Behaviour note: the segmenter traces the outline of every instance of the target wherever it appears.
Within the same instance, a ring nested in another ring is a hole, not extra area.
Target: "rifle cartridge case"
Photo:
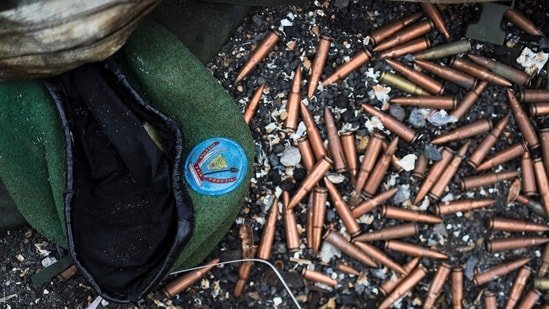
[[[477,79],[474,77],[451,68],[448,66],[444,66],[431,62],[419,59],[415,59],[414,61],[416,65],[417,65],[424,70],[429,72],[447,81],[449,81],[459,86],[468,90],[473,89],[477,83]]]
[[[397,148],[399,138],[395,137],[391,142],[389,146],[381,156],[374,168],[365,185],[363,189],[364,194],[368,197],[373,196],[377,191],[387,171],[392,158]]]
[[[256,257],[262,259],[268,260],[271,255],[271,251],[275,235],[277,218],[278,218],[278,199],[275,195],[267,218],[264,225],[261,239],[257,250]]]
[[[529,107],[529,112],[532,117],[539,116],[543,116],[549,114],[549,102],[539,102],[537,103],[531,103]]]
[[[432,215],[426,214],[411,210],[407,209],[398,208],[393,206],[388,206],[386,205],[382,207],[380,212],[382,217],[385,217],[390,219],[394,219],[411,222],[421,222],[425,223],[434,224],[441,223],[442,219],[438,217]]]
[[[516,158],[520,157],[526,152],[528,152],[528,150],[526,142],[520,142],[515,144],[514,144],[503,150],[495,154],[490,158],[487,159],[481,164],[477,166],[476,171],[482,171],[496,167],[504,163],[512,160]]]
[[[393,260],[380,250],[373,246],[369,244],[355,241],[352,242],[374,260],[378,262],[378,263],[387,267],[402,275],[406,275],[407,273],[405,269]]]
[[[524,86],[530,82],[531,76],[523,71],[514,68],[510,66],[500,62],[484,57],[477,55],[472,54],[468,54],[469,59],[478,64],[486,68],[509,81],[516,83],[519,85]]]
[[[395,47],[386,50],[382,52],[378,55],[378,59],[397,58],[404,56],[408,54],[413,54],[424,50],[430,47],[431,43],[427,37],[421,37],[407,42]]]
[[[379,44],[379,43],[388,38],[402,29],[411,24],[419,20],[423,15],[421,12],[418,12],[405,17],[404,17],[393,22],[376,29],[371,32],[370,37],[373,45]]]
[[[385,309],[390,308],[397,301],[403,297],[419,283],[428,273],[427,269],[424,266],[420,265],[413,270],[410,274],[403,278],[403,279],[386,298],[382,301],[378,307],[380,309]]]
[[[407,126],[392,116],[379,110],[372,106],[367,104],[362,104],[361,107],[368,113],[379,118],[382,123],[383,123],[384,127],[408,143],[413,144],[417,140],[419,136],[417,132],[413,129]]]
[[[488,84],[486,81],[482,80],[471,90],[467,93],[452,112],[451,115],[457,118],[458,120],[462,118],[478,100],[480,95],[486,88]]]
[[[400,63],[400,62],[390,59],[385,59],[385,62],[391,66],[395,71],[399,73],[407,79],[412,80],[420,87],[433,95],[441,95],[444,91],[444,86],[439,82],[430,77],[425,74],[415,70],[414,69]]]
[[[338,233],[334,231],[328,231],[324,236],[324,240],[341,251],[341,252],[369,267],[377,268],[378,266],[376,262],[374,261],[367,255],[358,247],[354,244],[346,240],[343,236]]]
[[[541,224],[531,223],[533,222],[519,220],[502,218],[495,218],[493,217],[486,220],[486,224],[488,228],[495,231],[518,232],[544,232],[549,231],[549,226]]]
[[[283,193],[283,202],[284,208],[283,215],[283,219],[285,231],[287,251],[292,252],[296,252],[299,248],[300,242],[300,238],[297,226],[297,222],[295,214],[293,209],[288,209],[287,206],[289,202],[289,194],[286,190]]]
[[[546,215],[549,215],[549,182],[548,178],[543,162],[540,158],[535,158],[533,162],[534,171],[535,173],[538,190],[538,194],[540,195],[545,212]]]
[[[504,308],[507,309],[513,309],[518,302],[526,286],[528,280],[533,271],[530,267],[524,265],[518,272],[508,296],[507,301]]]
[[[546,169],[546,173],[548,173],[549,175],[549,128],[544,128],[539,130],[539,140],[540,138],[542,149],[541,147],[542,153],[543,162],[544,164]]]
[[[547,245],[545,245],[544,251],[542,255],[542,263],[538,271],[537,276],[540,277],[545,277],[549,271],[549,244]]]
[[[399,97],[390,99],[390,103],[406,106],[422,107],[424,108],[441,109],[450,110],[455,108],[457,105],[457,100],[455,97],[447,96],[416,96],[412,97]]]
[[[436,300],[439,296],[441,292],[443,287],[449,276],[451,271],[451,267],[443,262],[439,267],[433,279],[429,288],[428,293],[423,305],[423,309],[428,309],[433,308]]]
[[[220,259],[217,258],[205,264],[208,267],[188,272],[173,281],[166,286],[163,291],[165,295],[169,298],[171,298],[175,296],[179,293],[185,290],[201,278],[217,265],[214,264],[220,263]]]
[[[475,150],[470,156],[467,162],[471,167],[476,168],[482,162],[491,149],[495,144],[497,140],[507,125],[510,115],[507,114],[499,120],[495,127],[489,132],[479,144],[479,145]]]
[[[484,294],[484,308],[487,309],[497,309],[497,302],[496,295],[491,292],[487,291],[485,291]]]
[[[511,87],[512,85],[510,82],[501,77],[494,74],[488,70],[476,64],[467,61],[461,58],[454,56],[450,61],[449,65],[455,69],[475,77],[481,80],[484,80],[493,84],[500,85],[506,87]]]
[[[386,240],[399,239],[411,236],[417,235],[419,232],[419,225],[415,223],[408,223],[384,228],[380,230],[364,233],[355,237],[354,236],[354,240],[364,242],[371,242],[381,240]]]
[[[463,278],[464,276],[463,269],[460,267],[452,269],[451,278],[451,286],[452,304],[454,309],[462,309],[462,302],[464,293],[463,288]]]
[[[336,287],[338,283],[337,280],[333,279],[330,277],[320,272],[311,270],[304,268],[302,272],[302,276],[307,280],[319,283],[325,284],[329,286]]]
[[[372,57],[371,53],[368,50],[364,49],[355,54],[350,61],[339,66],[330,76],[325,79],[322,83],[325,86],[335,83],[340,80],[345,79],[349,74],[363,65],[370,61]]]
[[[430,95],[428,92],[421,88],[419,86],[404,78],[388,71],[383,71],[380,77],[379,81],[383,83],[413,95],[423,96]]]
[[[339,263],[337,269],[345,273],[357,276],[360,275],[360,272],[354,268],[344,263]]]
[[[415,165],[415,167],[412,173],[412,177],[416,178],[417,179],[422,179],[425,175],[427,168],[428,164],[428,160],[425,155],[421,154],[420,154],[417,161]]]
[[[522,30],[529,34],[540,36],[544,36],[543,32],[536,27],[532,22],[519,11],[513,8],[509,8],[511,9],[506,10],[504,14],[504,18]]]
[[[315,193],[313,189],[313,193],[309,195],[307,203],[306,214],[306,224],[305,228],[307,247],[310,251],[313,251],[314,246],[313,227],[313,221],[314,211],[313,204],[314,206]],[[314,188],[318,188],[318,186]]]
[[[453,141],[466,139],[471,137],[485,133],[492,129],[492,121],[489,119],[480,119],[471,123],[457,128],[447,133],[441,135],[432,140],[431,143],[436,145],[443,144]]]
[[[351,236],[358,235],[361,231],[360,227],[358,223],[353,216],[351,211],[349,207],[345,201],[344,201],[336,187],[328,178],[324,178],[324,182],[329,194],[332,201],[332,204],[343,223],[343,224]]]
[[[380,52],[397,46],[424,35],[431,31],[434,27],[433,23],[429,20],[424,20],[414,24],[413,24],[399,32],[395,34],[392,38],[382,42],[378,44],[373,48],[373,52]]]
[[[423,60],[427,60],[443,58],[454,55],[465,53],[471,51],[471,42],[466,39],[465,40],[461,40],[448,43],[442,45],[438,45],[418,53],[414,54],[415,59]]]
[[[242,68],[238,74],[234,83],[238,83],[246,77],[268,54],[271,50],[277,43],[282,35],[277,31],[271,29],[266,35],[262,42],[257,46],[246,63]]]
[[[322,35],[320,38],[317,48],[311,71],[308,85],[307,96],[310,99],[314,94],[317,88],[319,82],[327,60],[332,39],[330,37]]]
[[[338,131],[335,122],[333,115],[328,107],[326,106],[324,111],[325,119],[325,125],[327,133],[328,139],[328,144],[329,152],[334,163],[334,167],[336,172],[341,172],[345,171],[346,167],[345,156]]]
[[[297,146],[301,155],[301,162],[303,166],[307,171],[307,172],[311,172],[311,171],[315,164],[315,158],[309,142],[307,137],[305,136],[306,137],[302,137],[297,140]]]
[[[254,249],[252,230],[249,225],[243,224],[239,231],[239,236],[242,242],[242,258],[253,258],[256,253]],[[234,293],[234,297],[240,297],[245,288],[247,282],[252,269],[253,263],[249,261],[241,263],[239,268],[238,275],[238,280],[235,286]]]
[[[444,147],[441,153],[441,157],[442,157],[440,161],[434,163],[432,167],[430,168],[428,173],[416,195],[414,202],[414,204],[418,204],[427,194],[438,179],[442,173],[446,168],[452,159],[454,154],[454,151],[447,147]]]
[[[287,117],[285,120],[285,128],[293,131],[297,128],[299,116],[299,108],[301,100],[301,96],[300,91],[302,80],[302,73],[301,66],[298,66],[295,71],[293,81],[288,98],[286,107],[287,113]]]
[[[358,162],[356,146],[355,136],[353,132],[348,131],[340,134],[340,140],[343,148],[343,152],[345,156],[345,160],[347,165],[347,170],[351,175],[354,180],[357,175],[358,166]]]
[[[545,102],[549,102],[549,90],[539,89],[522,89],[517,92],[517,97],[521,102],[528,103]]]
[[[404,278],[404,276],[399,276],[394,280],[390,279],[382,283],[382,284],[379,288],[380,292],[384,295],[386,295],[390,293]],[[415,269],[419,263],[420,262],[420,258],[416,257],[414,258],[413,258],[403,266],[407,273],[409,273]]]
[[[291,199],[287,207],[291,209],[298,205],[298,204],[316,185],[324,176],[331,167],[333,165],[333,161],[326,157],[323,158],[323,159],[317,162],[311,171],[303,181],[301,185],[294,195]]]
[[[355,186],[355,192],[360,193],[370,174],[374,167],[380,152],[383,146],[384,142],[384,136],[378,133],[374,133],[370,138],[366,149],[364,155],[356,181]]]
[[[327,189],[319,187],[316,187],[313,192],[312,209],[312,221],[311,248],[314,253],[319,253],[322,238],[323,226],[325,218],[326,210],[327,195],[328,193]]]
[[[258,108],[261,98],[262,97],[265,85],[263,84],[262,84],[255,90],[247,105],[243,114],[244,119],[246,123],[246,124],[250,124],[251,120],[255,114]]]
[[[324,147],[323,140],[319,132],[315,121],[307,107],[307,106],[302,103],[300,105],[300,114],[302,119],[306,126],[308,139],[314,154],[316,161],[320,160],[327,155],[326,149]]]
[[[477,199],[475,200],[457,200],[450,202],[446,204],[440,202],[435,208],[435,214],[438,216],[442,216],[452,214],[459,212],[464,212],[469,211],[480,208],[488,207],[493,205],[497,202],[493,199]]]
[[[361,203],[352,209],[352,213],[355,218],[358,218],[374,209],[378,206],[382,204],[393,196],[398,192],[399,188],[392,188],[385,191]]]
[[[482,272],[476,273],[473,279],[474,286],[479,286],[496,279],[526,265],[530,260],[530,258],[521,258],[510,262],[502,263],[496,266],[490,268]]]
[[[518,176],[518,171],[503,171],[501,172],[487,173],[485,174],[466,177],[462,179],[460,185],[462,191],[466,191],[485,186],[487,186],[507,180],[512,179]]]
[[[528,291],[528,292],[523,298],[519,305],[518,304],[517,308],[524,309],[530,309],[534,307],[542,295],[539,291],[535,289],[532,289]]]
[[[525,248],[535,246],[541,245],[549,242],[549,238],[535,237],[516,237],[518,238],[499,239],[495,239],[487,241],[486,245],[489,252],[495,252],[513,250]]]
[[[438,31],[443,35],[447,42],[448,41],[450,40],[450,34],[448,28],[445,23],[437,7],[433,4],[429,2],[422,2],[420,3],[425,14],[429,19],[433,21],[434,24]]]
[[[434,183],[429,193],[429,197],[436,201],[441,197],[451,180],[455,175],[458,170],[461,163],[469,146],[469,142],[468,142],[462,146],[454,156],[444,171],[440,176],[438,180]]]
[[[434,259],[448,259],[448,256],[446,254],[427,248],[417,245],[397,240],[389,240],[385,242],[385,249],[387,249],[403,253],[410,256],[417,257],[424,257]]]

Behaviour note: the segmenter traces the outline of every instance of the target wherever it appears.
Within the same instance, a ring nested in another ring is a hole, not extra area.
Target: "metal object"
[[[439,11],[435,5],[429,2],[420,2],[421,6],[424,12],[429,19],[433,21],[434,24],[437,29],[444,37],[448,42],[450,39],[450,34],[448,29]]]
[[[398,208],[393,206],[388,206],[386,205],[381,208],[380,212],[381,216],[391,219],[395,219],[404,221],[417,222],[421,222],[433,224],[441,223],[442,219],[438,217],[407,209]]]
[[[378,44],[373,48],[373,52],[380,52],[399,45],[426,34],[431,31],[434,27],[433,23],[429,20],[424,20],[409,26],[401,31],[396,33],[389,39]]]
[[[351,175],[354,180],[357,176],[358,164],[357,152],[356,147],[355,136],[353,132],[348,131],[340,134],[340,140],[343,148],[343,152],[345,156],[345,160],[347,165],[347,170]]]
[[[246,77],[267,55],[270,51],[277,43],[281,36],[281,34],[277,31],[271,30],[273,31],[268,32],[263,40],[256,48],[252,53],[250,57],[246,63],[242,68],[236,78],[235,83],[238,83]]]
[[[451,271],[451,267],[443,262],[438,268],[437,272],[434,277],[432,281],[428,291],[427,296],[423,304],[423,309],[428,309],[433,308],[436,300],[439,296],[441,292],[443,287],[449,276]]]
[[[313,192],[312,205],[312,211],[311,238],[310,240],[311,244],[311,248],[314,253],[319,253],[322,238],[323,226],[325,218],[327,197],[328,193],[327,189],[319,187],[316,187]]]
[[[390,240],[385,242],[385,249],[387,249],[403,253],[410,256],[417,257],[424,257],[434,259],[448,259],[447,255],[440,252],[417,245],[397,240]]]
[[[447,66],[443,66],[435,63],[419,59],[415,59],[415,64],[419,66],[420,68],[440,77],[445,80],[449,81],[459,86],[469,90],[475,87],[477,83],[477,79],[474,77],[469,75],[453,69]]]
[[[393,304],[405,295],[421,281],[428,273],[427,269],[424,266],[420,265],[414,270],[400,282],[388,296],[379,304],[378,309],[384,309],[391,308],[392,304]]]
[[[330,169],[333,163],[329,158],[325,157],[318,162],[317,162],[311,171],[303,181],[301,185],[294,195],[291,199],[287,207],[290,209],[294,208],[314,187],[324,176],[326,172]]]
[[[334,167],[337,172],[341,172],[345,171],[346,165],[345,156],[341,142],[333,115],[327,105],[324,110],[325,126],[328,138],[328,144],[329,152],[334,163]]]
[[[533,212],[539,216],[546,219],[548,218],[547,214],[546,214],[544,206],[540,203],[534,200],[522,195],[518,194],[515,198],[515,199],[510,201],[511,202],[516,202],[525,206],[531,210]],[[508,196],[508,200],[509,202],[509,197]]]
[[[441,157],[442,157],[440,161],[434,163],[432,167],[430,168],[428,173],[417,193],[413,204],[418,204],[427,194],[438,179],[442,173],[446,168],[452,159],[454,154],[454,151],[445,146],[441,152]]]
[[[382,123],[383,123],[384,127],[408,143],[413,144],[417,140],[419,136],[417,132],[413,129],[407,126],[392,116],[383,112],[382,112],[374,107],[367,104],[361,104],[362,108],[368,113],[379,118]]]
[[[523,89],[517,92],[517,98],[522,102],[526,103],[545,102],[549,102],[549,90],[537,89]]]
[[[415,167],[412,173],[412,177],[416,178],[417,179],[423,179],[423,176],[424,178],[428,163],[428,160],[424,154],[420,154],[416,162]]]
[[[245,224],[240,227],[239,234],[242,244],[242,258],[253,258],[255,254],[254,249],[252,228],[248,225]],[[235,297],[240,297],[244,289],[252,269],[253,263],[249,261],[241,263],[238,274],[238,280],[235,286],[234,293]]]
[[[331,198],[332,204],[342,221],[344,226],[353,237],[361,232],[360,226],[359,225],[353,216],[350,209],[346,203],[341,196],[335,185],[327,178],[324,178],[324,182]]]
[[[539,278],[534,278],[534,285],[533,283],[534,288],[541,290],[548,290],[549,288],[549,278],[537,277]]]
[[[488,291],[485,291],[484,294],[484,308],[487,309],[497,309],[497,300],[495,294],[492,293]]]
[[[460,267],[452,269],[451,278],[451,286],[452,304],[454,309],[462,309],[462,302],[464,293],[463,288],[463,278],[464,276],[463,269]]]
[[[57,277],[62,281],[65,281],[70,279],[79,272],[76,266],[75,265],[71,265],[60,273],[59,274]]]
[[[454,55],[459,54],[465,53],[471,50],[471,42],[466,39],[452,42],[442,45],[438,45],[418,53],[414,54],[415,59],[424,60],[429,60],[442,58]]]
[[[382,240],[387,240],[398,239],[416,235],[419,233],[419,225],[415,223],[409,223],[390,227],[386,227],[380,230],[374,231],[368,233],[364,233],[356,237],[352,240],[358,241],[365,242],[370,242]]]
[[[396,286],[405,278],[404,276],[400,276],[394,280],[390,279],[382,283],[382,284],[379,288],[380,292],[384,295],[386,295],[393,291]],[[407,273],[411,272],[416,268],[420,261],[420,258],[416,257],[414,258],[413,258],[403,266]]]
[[[248,103],[243,114],[244,119],[247,124],[250,124],[251,120],[255,114],[258,108],[265,86],[266,85],[262,84],[256,89]]]
[[[344,263],[339,263],[337,267],[337,269],[345,273],[355,275],[357,276],[360,275],[360,272],[354,268]]]
[[[482,171],[496,167],[504,163],[512,160],[516,158],[520,157],[526,152],[528,152],[527,146],[525,142],[520,142],[514,144],[503,150],[495,154],[490,158],[486,159],[482,164],[478,165],[476,169],[478,171]]]
[[[179,293],[185,290],[201,278],[217,265],[216,264],[220,262],[220,259],[217,258],[205,264],[206,268],[196,269],[198,270],[191,271],[169,283],[163,291],[165,295],[169,298],[173,297]]]
[[[381,156],[374,168],[363,189],[364,194],[368,197],[373,196],[377,191],[386,173],[392,158],[397,148],[399,137],[395,137],[391,142],[389,146]]]
[[[500,239],[496,239],[487,241],[486,245],[489,252],[496,252],[512,250],[520,249],[535,246],[541,245],[549,242],[549,238],[535,237],[517,237],[519,238]]]
[[[477,199],[475,200],[455,200],[446,204],[440,202],[435,208],[435,214],[438,216],[453,214],[459,212],[464,212],[469,211],[480,208],[488,207],[494,205],[497,201],[493,199]]]
[[[548,244],[546,245],[545,246],[544,251],[542,255],[542,263],[537,273],[538,277],[544,277],[548,274],[549,270],[549,244]]]
[[[443,109],[450,110],[455,108],[457,104],[457,100],[455,97],[445,96],[411,96],[409,97],[398,97],[390,99],[390,103],[406,106],[410,106],[428,108],[439,109]]]
[[[307,172],[311,172],[315,164],[315,160],[314,155],[307,137],[301,137],[301,138],[297,140],[297,144],[301,157],[301,162],[303,166],[307,171]]]
[[[378,133],[374,133],[374,134],[370,136],[369,142],[365,151],[364,156],[356,181],[355,186],[355,190],[357,193],[361,193],[362,189],[375,165],[380,152],[384,143],[384,136]]]
[[[354,244],[346,240],[343,236],[338,233],[334,231],[329,231],[325,234],[324,238],[327,242],[341,251],[350,257],[358,261],[367,266],[376,268],[379,265],[374,261],[367,255],[358,247]]]
[[[440,135],[431,141],[431,144],[435,144],[435,145],[448,143],[449,142],[458,140],[462,140],[481,134],[488,132],[492,129],[492,121],[489,119],[480,119],[473,122],[462,126],[455,129],[445,134]]]
[[[484,271],[476,274],[473,279],[474,286],[479,286],[496,279],[526,265],[530,260],[530,258],[522,258],[509,262],[500,264]]]
[[[516,171],[502,171],[500,172],[488,173],[480,175],[466,177],[461,180],[460,185],[462,191],[466,191],[481,187],[490,185],[517,177],[519,173]]]
[[[475,168],[482,162],[491,149],[495,144],[497,140],[507,125],[510,116],[506,115],[500,119],[496,125],[484,138],[479,144],[479,145],[475,150],[470,156],[468,160],[468,164]]]
[[[326,149],[324,147],[323,140],[319,132],[314,119],[311,114],[306,105],[302,103],[300,105],[300,114],[301,118],[305,124],[307,129],[307,134],[309,142],[313,151],[313,154],[317,162],[327,155]]]
[[[315,271],[304,268],[302,272],[303,277],[307,280],[311,281],[325,284],[329,286],[336,287],[338,283],[337,280],[333,279],[330,277],[320,272]]]
[[[539,102],[537,103],[531,103],[530,105],[529,112],[532,117],[539,116],[549,115],[549,102]]]
[[[533,308],[538,301],[539,299],[542,295],[539,291],[535,289],[532,289],[528,291],[528,292],[523,298],[519,305],[518,304],[517,308],[524,309],[529,309]]]
[[[444,86],[439,82],[425,74],[415,70],[414,69],[400,63],[400,62],[390,59],[385,59],[385,62],[390,66],[397,72],[409,80],[413,80],[415,85],[416,84],[425,90],[433,95],[440,95],[444,93]]]
[[[526,17],[522,13],[517,10],[513,8],[510,8],[504,12],[504,18],[506,19],[525,32],[530,34],[540,36],[544,36],[543,32],[542,32]]]
[[[518,302],[522,293],[526,286],[528,280],[533,271],[530,267],[524,266],[519,270],[515,279],[512,287],[508,295],[507,301],[504,308],[507,309],[513,309]]]
[[[442,173],[437,181],[433,185],[428,195],[435,201],[441,197],[445,190],[447,186],[458,170],[460,165],[463,160],[469,146],[469,142],[468,142],[462,146],[454,156],[446,168]]]
[[[392,23],[383,26],[379,28],[372,31],[370,35],[371,41],[374,45],[378,44],[391,36],[407,26],[419,20],[423,15],[421,12],[418,12],[402,18]]]
[[[511,87],[512,85],[511,83],[503,78],[493,74],[493,73],[482,67],[473,63],[467,61],[456,56],[452,58],[449,64],[451,67],[475,77],[479,79],[487,81],[494,84],[499,85],[506,87]]]
[[[489,229],[497,231],[516,232],[544,232],[549,231],[549,226],[541,224],[532,223],[532,222],[513,219],[499,218],[495,218],[493,217],[486,220],[486,224]]]
[[[389,49],[384,51],[378,55],[378,59],[397,58],[407,55],[407,54],[411,54],[422,51],[430,47],[431,44],[428,38],[422,37],[407,42],[398,46]]]
[[[293,81],[288,98],[286,107],[287,113],[287,117],[285,120],[285,128],[293,131],[297,128],[299,115],[299,108],[301,100],[301,96],[300,91],[302,80],[302,73],[301,66],[298,66],[295,71]]]
[[[329,77],[325,79],[322,83],[325,86],[332,84],[340,80],[345,78],[353,71],[357,69],[361,66],[368,62],[372,57],[371,53],[367,50],[363,49],[354,55],[350,61],[339,66]]]
[[[487,81],[481,80],[476,86],[476,87],[469,91],[462,99],[456,107],[452,112],[451,115],[457,118],[458,120],[462,118],[477,101],[482,92],[485,90],[488,84]]]
[[[477,23],[468,25],[466,31],[465,37],[479,41],[487,42],[498,45],[503,45],[507,33],[501,29],[500,26],[504,12],[510,7],[495,3],[480,3],[481,11],[479,19]]]
[[[541,144],[541,149],[543,161],[544,164],[546,169],[546,173],[548,173],[549,175],[549,128],[544,128],[539,130],[539,137]]]
[[[385,191],[372,198],[365,201],[361,203],[352,209],[352,213],[355,218],[358,218],[367,213],[371,211],[378,206],[382,204],[393,196],[398,192],[399,188],[392,188]]]
[[[505,78],[506,80],[514,82],[522,86],[526,85],[530,82],[531,76],[523,71],[514,68],[510,66],[500,62],[484,57],[477,55],[472,54],[468,54],[468,58],[474,62]]]
[[[541,158],[537,158],[533,160],[533,165],[536,178],[536,182],[538,189],[538,194],[540,195],[545,212],[546,215],[549,215],[549,181],[545,167]]]
[[[384,265],[389,268],[400,274],[405,275],[407,274],[406,270],[380,250],[369,244],[361,242],[353,241],[354,244],[358,247],[365,253],[373,259],[382,265]]]
[[[262,259],[268,260],[270,257],[274,239],[279,209],[278,204],[278,198],[275,196],[274,198],[263,228],[263,233],[257,250],[256,257]]]
[[[283,215],[283,219],[285,230],[286,242],[287,250],[290,252],[296,252],[299,248],[300,242],[300,238],[299,233],[297,227],[297,223],[295,214],[293,209],[288,209],[287,206],[289,203],[289,199],[290,199],[288,191],[283,191],[282,195],[284,208]]]
[[[383,71],[381,75],[379,81],[393,87],[405,92],[409,93],[413,95],[417,95],[422,96],[429,95],[429,93],[424,90],[410,81],[402,77],[387,71]]]
[[[332,39],[326,36],[321,36],[318,44],[310,75],[308,86],[307,95],[310,100],[317,88],[319,82],[327,60]]]

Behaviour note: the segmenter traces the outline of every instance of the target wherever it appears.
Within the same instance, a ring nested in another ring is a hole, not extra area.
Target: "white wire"
[[[216,263],[211,263],[207,265],[199,266],[178,271],[170,273],[170,275],[178,274],[195,270],[206,268],[215,265],[215,266],[235,263],[246,262],[257,262],[265,264],[269,266],[275,273],[279,280],[283,285],[287,292],[290,296],[296,307],[296,308],[301,309],[300,305],[287,284],[280,273],[273,264],[267,261],[262,259],[252,258],[248,258],[246,259],[240,259],[227,261]]]

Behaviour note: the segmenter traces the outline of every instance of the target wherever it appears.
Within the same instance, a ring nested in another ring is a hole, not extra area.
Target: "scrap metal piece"
[[[476,23],[468,25],[465,33],[465,37],[475,40],[499,45],[503,45],[506,36],[506,32],[502,30],[500,26],[505,12],[510,8],[509,6],[493,3],[482,3],[480,6],[481,10],[481,14],[478,21]]]

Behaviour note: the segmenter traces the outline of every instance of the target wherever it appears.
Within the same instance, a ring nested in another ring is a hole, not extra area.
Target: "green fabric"
[[[0,236],[7,231],[13,229],[18,228],[26,224],[26,221],[15,206],[15,204],[11,197],[6,190],[4,184],[0,179]]]
[[[239,211],[250,182],[254,147],[250,132],[234,102],[197,58],[168,31],[153,20],[147,20],[138,29],[117,56],[126,61],[125,70],[140,89],[162,111],[180,122],[186,139],[187,153],[195,145],[205,139],[216,136],[230,138],[241,144],[246,152],[250,167],[246,179],[241,186],[232,192],[220,197],[209,197],[200,195],[189,189],[195,208],[195,228],[194,235],[182,252],[176,267],[187,267],[200,263],[211,251],[230,227]],[[65,184],[65,157],[63,137],[55,108],[44,88],[36,81],[0,83],[0,162],[0,176],[18,208],[28,222],[39,232],[61,246],[66,247],[67,242],[65,233],[63,195]]]
[[[34,287],[39,287],[46,283],[51,281],[53,278],[73,264],[72,256],[66,255],[65,257],[51,265],[41,270],[36,273],[31,277],[31,281]]]

